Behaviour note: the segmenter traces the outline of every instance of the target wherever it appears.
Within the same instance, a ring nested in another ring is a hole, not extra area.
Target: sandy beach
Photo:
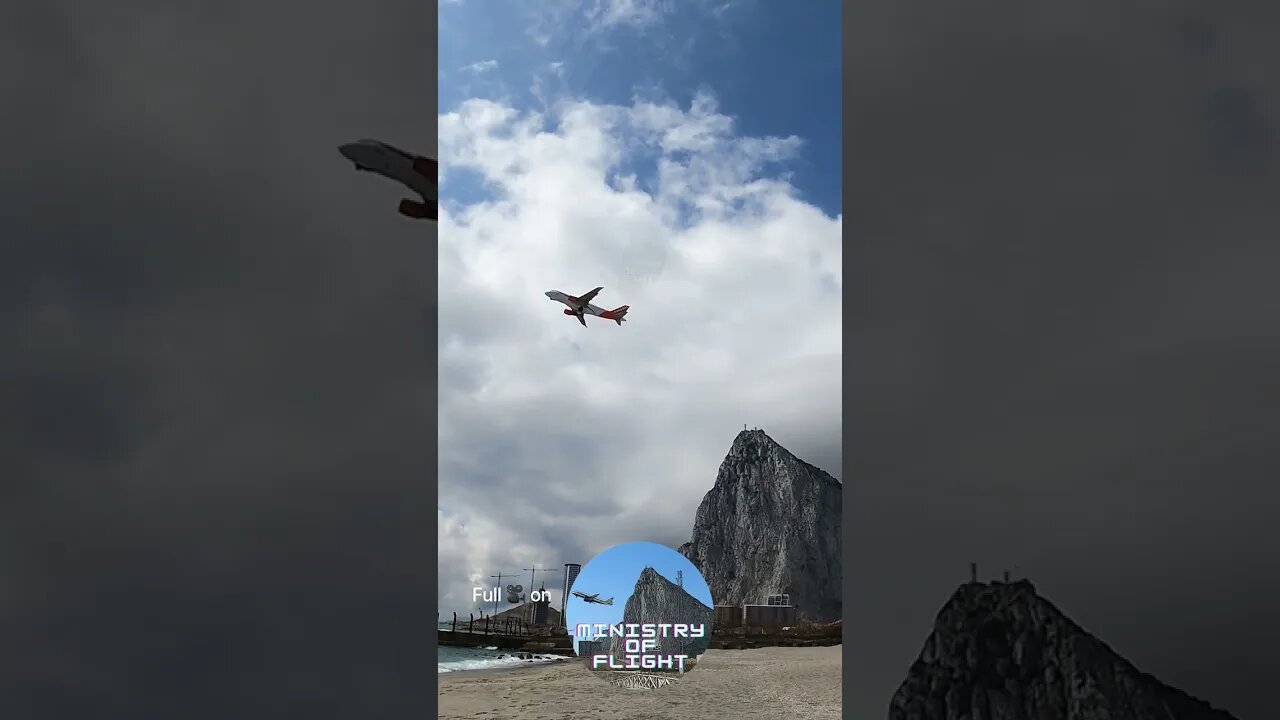
[[[698,668],[671,685],[653,690],[625,690],[614,687],[577,660],[526,668],[439,674],[439,718],[453,720],[512,717],[527,720],[553,720],[581,718],[604,720],[656,720],[668,718],[735,718],[767,720],[834,720],[841,717],[841,646],[809,648],[764,648],[748,650],[709,650],[699,659]]]

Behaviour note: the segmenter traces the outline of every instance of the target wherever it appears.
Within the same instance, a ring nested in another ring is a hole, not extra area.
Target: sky
[[[795,454],[838,476],[841,468],[841,245],[838,3],[771,6],[761,3],[547,2],[538,5],[471,1],[441,5],[440,128],[441,198],[439,265],[439,605],[442,614],[470,612],[471,588],[491,575],[585,561],[616,543],[647,540],[673,548],[689,539],[697,507],[742,425],[760,426]],[[580,294],[603,285],[594,303],[605,308],[630,305],[625,325],[589,318],[585,329],[542,294],[551,289]]]
[[[1248,720],[1274,716],[1273,668],[1280,666],[1277,506],[1280,315],[1274,272],[1280,259],[1277,166],[1276,11],[1259,3],[1065,3],[1037,0],[1012,9],[1001,4],[877,3],[850,5],[844,76],[848,237],[846,417],[849,442],[846,566],[858,568],[858,594],[848,600],[846,709],[851,717],[882,717],[947,598],[977,561],[984,580],[1016,565],[1046,598],[1143,670]]]
[[[589,603],[571,594],[566,609],[566,626],[577,641],[590,638],[577,638],[575,629],[578,624],[616,624],[622,622],[627,601],[632,595],[641,572],[647,567],[651,567],[670,582],[681,585],[686,592],[709,608],[714,606],[706,581],[690,561],[670,547],[648,542],[629,542],[607,549],[584,565],[574,584],[574,590],[588,594],[597,594],[601,600],[613,598],[613,605]]]
[[[435,386],[434,298],[435,228],[399,217],[396,186],[355,172],[335,148],[348,140],[374,136],[418,152],[436,153],[435,3],[373,0],[354,13],[347,3],[229,2],[18,2],[0,3],[0,135],[7,139],[0,193],[0,631],[0,715],[16,718],[396,718],[433,716],[435,657],[422,638],[430,637],[435,584],[430,560]]]

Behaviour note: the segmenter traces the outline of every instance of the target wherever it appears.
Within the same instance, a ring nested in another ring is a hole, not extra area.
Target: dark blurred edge
[[[842,624],[843,634],[842,655],[842,707],[847,718],[859,655],[852,641],[856,638],[857,618],[855,613],[857,588],[850,561],[855,556],[854,549],[858,538],[855,532],[856,491],[859,479],[857,472],[856,445],[850,442],[854,434],[849,431],[855,399],[850,397],[851,354],[844,343],[848,336],[849,311],[858,307],[861,300],[857,294],[859,283],[850,281],[857,275],[849,270],[859,268],[850,262],[851,235],[847,216],[856,208],[856,198],[849,181],[854,172],[853,153],[856,146],[846,118],[851,115],[847,106],[852,95],[848,90],[856,75],[851,71],[852,43],[857,34],[857,14],[853,0],[842,2],[841,50],[842,54],[842,172],[841,203],[843,219],[842,230],[842,314],[845,330],[842,334],[842,460],[841,477],[844,483],[842,498]]]

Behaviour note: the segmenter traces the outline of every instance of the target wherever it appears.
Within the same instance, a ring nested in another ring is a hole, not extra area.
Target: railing
[[[474,613],[470,613],[468,618],[465,622],[465,632],[473,634],[518,635],[529,636],[533,634],[532,630],[524,620],[518,617],[507,617],[495,622],[491,616],[485,616],[477,623]],[[459,624],[458,615],[454,611],[451,623],[451,630],[457,633]]]

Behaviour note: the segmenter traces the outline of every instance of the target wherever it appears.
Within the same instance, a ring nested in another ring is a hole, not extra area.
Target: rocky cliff
[[[962,586],[942,609],[920,655],[891,702],[888,720],[1235,720],[1232,716],[1163,683],[1140,671],[1066,617],[1050,603],[1038,596],[1029,581],[1010,583],[972,583]]]
[[[626,624],[669,623],[704,624],[706,629],[704,637],[699,639],[670,637],[657,638],[657,648],[647,653],[665,655],[683,654],[693,657],[700,655],[709,647],[714,611],[649,566],[641,572],[632,594],[627,601],[624,609],[622,622]],[[625,638],[615,636],[609,639],[610,649],[609,654],[622,663],[625,655]]]
[[[815,620],[833,620],[841,618],[841,582],[842,484],[829,474],[795,457],[761,430],[741,431],[720,467],[713,487],[705,496],[696,513],[691,541],[678,548],[704,575],[716,605],[764,604],[769,594],[788,593],[799,617]]]

